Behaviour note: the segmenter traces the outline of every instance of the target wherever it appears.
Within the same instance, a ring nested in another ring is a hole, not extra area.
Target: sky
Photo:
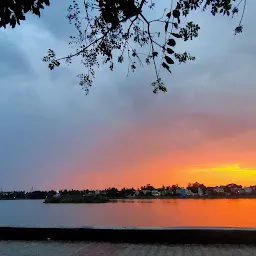
[[[64,64],[54,71],[50,71],[42,60],[49,48],[55,49],[58,55],[64,55],[73,50],[68,47],[69,36],[75,34],[75,30],[66,19],[68,1],[52,1],[51,6],[43,11],[40,19],[31,15],[19,27],[0,30],[0,187],[5,190],[56,189],[72,188],[76,189],[132,186],[136,188],[148,183],[157,186],[176,184],[185,186],[190,182],[199,182],[209,186],[221,184],[238,183],[246,186],[256,184],[256,118],[255,114],[256,102],[255,42],[256,38],[255,27],[256,18],[253,11],[256,7],[256,1],[248,1],[243,23],[245,28],[243,34],[234,36],[234,29],[239,21],[239,17],[233,19],[221,16],[213,17],[207,13],[198,12],[190,16],[202,26],[197,39],[187,43],[180,43],[178,50],[187,51],[196,56],[196,62],[173,66],[172,75],[167,72],[161,73],[169,92],[165,94],[153,94],[150,84],[155,79],[152,67],[141,68],[127,77],[127,65],[118,66],[114,72],[109,71],[108,67],[100,66],[90,93],[86,95],[78,85],[77,74],[85,70],[78,62],[68,66]],[[163,1],[156,7],[160,10],[164,5]]]

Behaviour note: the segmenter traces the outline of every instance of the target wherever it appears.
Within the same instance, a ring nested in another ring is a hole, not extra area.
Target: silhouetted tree
[[[119,197],[124,198],[130,196],[131,196],[135,193],[135,189],[133,188],[123,188],[123,190],[122,188],[120,192],[119,190]]]
[[[52,190],[51,190],[47,192],[47,198],[50,198],[54,196],[55,194],[56,196],[56,191]]]
[[[110,188],[106,190],[106,195],[111,198],[118,198],[119,197],[119,193],[118,189],[113,187],[114,188]]]
[[[188,184],[187,189],[188,189],[192,192],[194,193],[198,193],[198,187],[199,189],[200,187],[205,195],[206,190],[206,186],[203,184],[201,184],[197,182],[196,182],[192,184],[190,183]]]
[[[44,9],[44,5],[49,6],[50,4],[49,0],[1,0],[0,3],[0,27],[6,27],[6,25],[10,25],[13,29],[17,24],[20,25],[20,20],[25,20],[25,15],[29,12],[31,12],[36,15],[40,17],[40,9]]]
[[[148,190],[151,191],[156,189],[150,184],[146,184],[146,185],[141,187],[142,190]]]
[[[47,192],[45,191],[34,191],[32,192],[27,192],[26,194],[26,198],[29,199],[45,199],[47,196]]]
[[[171,187],[173,195],[176,195],[176,192],[178,188],[178,185],[172,185],[172,189]]]
[[[154,0],[87,0],[81,1],[73,0],[68,9],[68,13],[67,17],[70,23],[73,24],[77,31],[77,35],[70,37],[70,44],[76,49],[65,57],[57,57],[54,51],[49,48],[48,55],[43,58],[43,61],[48,62],[48,66],[51,70],[59,66],[62,61],[66,62],[70,64],[74,58],[81,57],[81,63],[86,67],[87,73],[79,74],[80,84],[87,93],[92,85],[95,74],[95,70],[99,65],[100,57],[103,64],[108,64],[110,69],[113,70],[115,65],[119,63],[128,62],[128,73],[135,70],[138,65],[152,64],[154,67],[156,79],[152,84],[154,94],[159,91],[166,92],[167,89],[162,80],[160,75],[161,67],[171,73],[170,66],[176,62],[181,63],[195,60],[195,57],[186,52],[175,52],[175,46],[180,40],[187,41],[192,40],[198,36],[200,27],[192,21],[186,22],[187,15],[192,11],[200,9],[204,11],[209,11],[213,15],[220,14],[234,17],[233,16],[238,13],[240,6],[242,11],[238,25],[235,29],[235,34],[241,33],[243,29],[242,22],[246,5],[246,0],[171,0],[166,2],[166,7],[160,17],[155,17],[149,20],[146,15],[152,12],[152,16],[156,16],[155,7],[158,1]],[[0,8],[0,26],[4,27],[9,24],[13,29],[16,24],[20,24],[20,20],[24,20],[26,13],[31,12],[40,17],[40,9],[43,9],[45,5],[49,5],[49,0],[1,0]],[[153,28],[156,23],[163,25],[155,31]],[[137,49],[143,48],[142,53]]]

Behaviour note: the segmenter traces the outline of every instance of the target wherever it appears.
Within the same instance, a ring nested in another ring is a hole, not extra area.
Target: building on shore
[[[159,191],[155,190],[154,190],[151,192],[152,196],[158,197],[162,195],[161,194]]]
[[[223,187],[217,187],[219,186],[215,187],[214,186],[213,190],[215,193],[220,194],[224,194],[225,192]]]
[[[198,187],[198,196],[202,197],[204,194],[202,188]]]
[[[247,194],[251,194],[253,191],[254,190],[250,187],[245,187],[244,189],[244,193]]]

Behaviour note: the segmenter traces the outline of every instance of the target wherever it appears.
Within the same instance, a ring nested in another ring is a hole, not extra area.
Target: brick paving
[[[230,255],[235,256],[256,256],[256,246],[248,245],[191,245],[187,244],[183,245],[167,245],[145,244],[119,244],[109,243],[87,242],[69,242],[56,242],[50,241],[46,242],[0,241],[0,256],[78,256],[145,256],[143,255],[152,256],[204,256],[202,255],[211,256],[226,256]]]

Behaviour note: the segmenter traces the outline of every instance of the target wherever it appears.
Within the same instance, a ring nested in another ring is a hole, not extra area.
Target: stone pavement
[[[204,256],[202,255],[211,256],[230,256],[228,255],[237,256],[256,256],[256,246],[246,245],[191,245],[187,244],[183,245],[173,245],[139,244],[118,244],[110,243],[88,242],[56,242],[50,241],[48,242],[0,241],[0,256],[78,256],[145,256],[143,255],[152,256]]]

